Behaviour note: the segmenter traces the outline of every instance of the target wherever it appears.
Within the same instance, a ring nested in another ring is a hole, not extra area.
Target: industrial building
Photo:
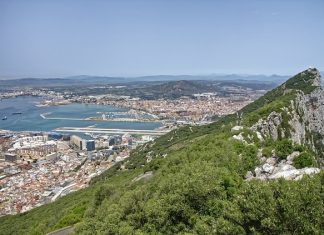
[[[94,151],[95,149],[95,141],[93,140],[86,140],[85,142],[85,146],[87,151]]]
[[[71,144],[75,146],[80,150],[84,150],[91,151],[95,150],[95,141],[93,140],[86,140],[81,138],[81,137],[74,135],[72,135],[70,140]]]
[[[13,162],[17,160],[17,155],[15,154],[9,153],[5,153],[5,161],[8,161]]]
[[[84,149],[83,148],[83,139],[78,136],[74,135],[72,135],[70,139],[70,141],[71,145],[75,146],[80,150]]]

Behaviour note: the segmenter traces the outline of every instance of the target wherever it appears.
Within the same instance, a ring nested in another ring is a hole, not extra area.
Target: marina
[[[75,103],[64,105],[40,107],[36,106],[43,100],[39,97],[24,96],[26,97],[19,97],[2,100],[0,104],[0,116],[2,120],[0,122],[0,129],[16,131],[51,131],[63,127],[72,127],[83,128],[91,126],[96,128],[113,129],[153,130],[162,126],[161,122],[148,114],[144,113],[136,113],[134,110],[107,105],[85,104]]]

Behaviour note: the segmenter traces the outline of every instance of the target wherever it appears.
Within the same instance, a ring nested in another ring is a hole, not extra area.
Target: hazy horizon
[[[11,77],[1,77],[1,74],[0,76],[0,80],[9,80],[30,79],[65,79],[83,77],[114,78],[124,78],[126,79],[152,77],[186,77],[184,76],[193,77],[211,77],[234,76],[238,76],[243,78],[246,77],[258,77],[256,76],[265,77],[271,77],[275,76],[282,77],[287,77],[292,76],[302,71],[303,70],[301,70],[294,74],[250,74],[228,73],[229,74],[224,73],[202,74],[153,74],[133,76],[120,76],[98,75],[94,75],[84,74],[74,75],[50,77],[31,76]]]

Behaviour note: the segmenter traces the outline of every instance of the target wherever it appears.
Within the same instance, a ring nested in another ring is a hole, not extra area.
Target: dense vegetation
[[[311,153],[307,152],[302,152],[298,157],[294,159],[293,164],[298,169],[310,166],[312,166],[316,165],[314,158],[314,157]]]
[[[299,181],[280,180],[267,182],[257,180],[245,181],[243,176],[258,165],[258,151],[262,148],[263,156],[270,157],[274,151],[282,159],[296,150],[302,154],[293,161],[298,168],[315,164],[312,152],[304,146],[294,145],[291,141],[284,139],[277,141],[269,140],[262,142],[247,127],[242,131],[247,143],[232,139],[231,127],[242,121],[235,115],[229,115],[210,125],[199,127],[186,127],[175,130],[170,133],[136,149],[127,161],[116,165],[91,181],[90,187],[61,198],[57,202],[37,208],[24,214],[0,218],[0,234],[42,234],[74,223],[74,233],[79,234],[221,234],[322,234],[324,230],[324,172],[313,176],[305,176]],[[287,100],[282,86],[243,109],[243,121],[255,119],[253,115],[264,116],[268,115],[272,108],[263,108],[269,105],[286,104]],[[135,180],[138,175],[153,171],[153,177],[140,180]]]

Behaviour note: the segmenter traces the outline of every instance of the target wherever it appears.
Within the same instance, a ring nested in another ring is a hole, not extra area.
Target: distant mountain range
[[[250,75],[228,74],[223,75],[215,74],[213,75],[153,75],[149,76],[129,77],[118,77],[96,76],[83,75],[77,76],[66,77],[63,79],[76,80],[88,80],[90,79],[94,81],[124,82],[143,81],[167,81],[190,80],[245,80],[268,81],[284,81],[289,78],[289,76],[279,75]]]
[[[233,81],[237,80],[246,81],[252,81],[273,82],[277,84],[284,82],[289,76],[273,75],[269,76],[263,75],[240,75],[232,74],[230,75],[157,75],[151,76],[129,77],[117,77],[95,76],[84,75],[67,77],[63,78],[32,78],[10,79],[6,79],[0,80],[0,86],[7,87],[17,86],[22,87],[41,87],[77,85],[118,84],[136,82],[166,81],[172,81],[187,80],[191,81],[195,80],[226,81]]]
[[[30,78],[8,79],[0,79],[0,84],[3,88],[10,87],[46,87],[69,86],[99,85],[112,84],[139,83],[138,82],[178,81],[182,80],[191,81],[203,80],[208,81],[240,81],[241,83],[245,81],[248,82],[254,81],[263,82],[270,82],[274,83],[278,85],[282,83],[287,80],[290,76],[282,75],[251,75],[229,74],[225,75],[215,74],[210,75],[154,75],[150,76],[128,77],[120,77],[98,76],[82,75],[65,77],[63,78]],[[324,74],[322,71],[321,74]]]

